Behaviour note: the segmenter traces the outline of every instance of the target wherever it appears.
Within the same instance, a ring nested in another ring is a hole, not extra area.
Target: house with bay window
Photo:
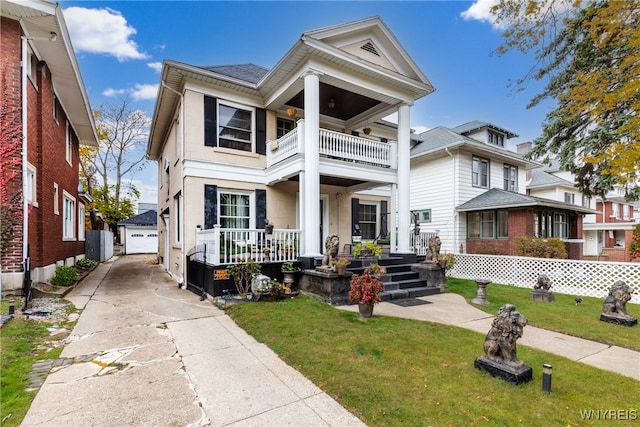
[[[30,269],[32,281],[45,281],[51,278],[57,265],[72,265],[85,254],[84,233],[85,204],[90,198],[79,187],[79,144],[98,146],[92,112],[60,6],[47,1],[19,1],[3,0],[1,8],[0,42],[0,95],[2,103],[2,218],[1,289],[3,293],[16,293],[22,289],[26,266]],[[29,257],[30,263],[23,262]]]
[[[380,18],[376,17],[303,33],[271,70],[253,64],[198,66],[165,59],[147,149],[148,156],[158,162],[159,256],[166,270],[179,282],[185,281],[185,261],[201,243],[206,244],[207,263],[225,265],[248,255],[261,262],[295,260],[309,267],[323,254],[326,236],[337,233],[344,251],[354,238],[372,238],[388,235],[392,252],[410,257],[409,160],[411,141],[410,117],[412,104],[435,89]],[[393,126],[381,119],[396,112],[399,124]]]
[[[528,172],[542,165],[525,159],[521,155],[506,148],[507,139],[518,136],[513,132],[490,123],[479,121],[473,121],[454,128],[436,127],[416,136],[420,141],[411,148],[411,209],[421,232],[437,232],[442,242],[441,252],[515,255],[515,236],[530,236],[559,237],[564,238],[571,258],[580,259],[582,251],[582,216],[595,211],[581,206],[527,194],[526,185]]]

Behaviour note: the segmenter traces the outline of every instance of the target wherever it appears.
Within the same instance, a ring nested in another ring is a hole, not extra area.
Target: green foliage
[[[562,169],[573,173],[578,187],[584,195],[604,197],[615,184],[625,188],[627,199],[636,199],[640,195],[637,166],[640,161],[640,101],[637,77],[640,73],[640,3],[635,1],[606,1],[596,0],[564,2],[549,0],[499,0],[492,12],[499,22],[507,26],[503,34],[505,43],[496,50],[501,55],[514,48],[527,53],[535,48],[536,62],[530,73],[518,81],[521,89],[528,79],[546,80],[547,84],[544,90],[531,100],[531,108],[547,98],[557,102],[556,107],[549,112],[543,124],[543,131],[528,156],[545,162],[556,156]]]
[[[632,259],[636,258],[640,258],[640,225],[637,225],[634,230],[632,237],[632,241],[629,248],[630,255]]]
[[[86,269],[93,269],[97,267],[99,263],[96,261],[91,259],[85,258],[84,258],[77,261],[76,265],[81,268]]]
[[[474,253],[478,254],[491,255],[505,255],[502,251],[489,245],[480,245],[475,249]]]
[[[295,272],[299,270],[297,267],[296,268],[293,261],[287,261],[282,264],[281,269],[282,272]]]
[[[57,266],[54,275],[51,280],[52,284],[56,286],[70,286],[74,284],[78,277],[78,273],[75,267],[67,266]]]
[[[94,188],[92,192],[93,203],[91,207],[104,215],[105,221],[109,226],[110,230],[116,233],[118,222],[135,216],[134,202],[140,195],[139,191],[133,187],[127,194],[128,197],[121,197],[118,204],[116,204],[116,194],[114,186]]]
[[[372,241],[364,242],[364,243],[360,242],[355,245],[353,252],[355,257],[366,256],[374,256],[381,259],[382,250],[381,246]]]
[[[519,256],[545,258],[550,258],[567,259],[567,252],[563,241],[558,238],[541,238],[522,236],[515,237],[516,255]]]
[[[250,258],[246,260],[232,265],[229,269],[229,274],[233,277],[238,293],[243,296],[250,292],[252,279],[261,271],[261,266],[254,260]]]
[[[344,311],[309,297],[302,296],[273,304],[235,304],[227,311],[235,322],[257,340],[273,349],[283,361],[294,367],[363,421],[368,426],[510,426],[516,424],[530,426],[571,426],[584,425],[579,408],[637,408],[637,381],[559,356],[518,344],[518,356],[533,368],[533,380],[517,387],[474,369],[473,360],[483,354],[482,345],[485,334],[442,324],[384,316],[375,316],[363,321],[356,312]],[[552,394],[541,393],[542,363],[548,363],[554,366],[554,384]],[[574,303],[566,307],[565,317],[570,318],[573,309],[582,308]],[[589,321],[594,324],[602,324],[597,315]],[[612,332],[621,327],[609,324]]]

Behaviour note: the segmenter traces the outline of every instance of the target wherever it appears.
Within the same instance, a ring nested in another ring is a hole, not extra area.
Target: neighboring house
[[[540,164],[523,159],[521,155],[506,148],[507,140],[518,135],[512,132],[487,122],[473,121],[454,128],[437,127],[417,135],[420,140],[411,150],[411,209],[418,217],[421,232],[438,232],[442,242],[441,252],[468,253],[486,253],[515,255],[515,236],[555,236],[565,239],[571,258],[581,257],[582,214],[593,211],[542,197],[533,197],[526,194],[526,172]]]
[[[157,211],[157,203],[149,203],[139,202],[137,208],[137,213],[140,214],[145,212],[151,210]]]
[[[557,159],[552,159],[551,163],[541,168],[532,170],[527,185],[527,193],[532,195],[550,198],[581,206],[592,211],[583,217],[583,256],[608,261],[630,261],[630,255],[628,250],[637,221],[634,217],[634,204],[624,200],[624,193],[617,188],[609,192],[604,201],[600,198],[590,198],[583,195],[575,186],[575,180],[571,172],[561,170]],[[530,148],[530,142],[519,145],[519,152],[527,152]]]
[[[123,246],[123,254],[130,254],[157,253],[158,249],[157,210],[149,210],[131,218],[118,222],[117,225],[120,240]]]
[[[409,192],[410,110],[414,101],[432,92],[433,86],[378,17],[306,32],[270,70],[251,64],[202,67],[165,60],[147,150],[148,157],[159,162],[158,201],[160,243],[159,255],[166,270],[179,282],[183,281],[186,254],[196,246],[196,229],[223,231],[215,256],[234,254],[246,245],[256,246],[263,237],[255,233],[236,240],[229,230],[264,230],[267,223],[275,228],[273,235],[289,237],[270,243],[271,253],[286,258],[292,254],[305,265],[312,265],[324,251],[324,239],[330,234],[338,234],[342,251],[358,231],[365,238],[374,238],[389,231],[393,248],[400,254],[411,254],[409,243]],[[394,113],[398,115],[398,127],[386,126],[380,119]],[[396,204],[398,212],[398,235],[387,213]],[[231,248],[225,246],[230,240],[235,246]]]
[[[85,196],[79,189],[79,144],[98,146],[97,137],[91,109],[60,6],[56,3],[38,0],[28,1],[2,0],[1,11],[0,76],[4,86],[0,91],[3,104],[11,114],[21,109],[14,122],[21,129],[22,147],[13,157],[18,173],[8,186],[9,196],[15,206],[21,206],[21,213],[14,228],[13,240],[1,259],[3,292],[21,289],[24,275],[23,260],[30,256],[32,279],[40,281],[51,278],[56,266],[61,264],[74,265],[77,259],[84,257],[85,215]]]

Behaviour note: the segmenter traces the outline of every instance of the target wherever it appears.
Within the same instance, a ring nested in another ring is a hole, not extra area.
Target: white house
[[[166,270],[180,283],[185,279],[185,257],[196,245],[198,234],[212,233],[209,259],[216,263],[232,262],[238,253],[249,250],[264,258],[284,260],[293,258],[309,265],[323,252],[324,238],[330,234],[337,234],[343,243],[350,243],[357,229],[365,237],[375,237],[387,229],[391,236],[392,251],[401,254],[411,254],[408,231],[410,223],[409,192],[410,116],[412,103],[434,90],[429,81],[381,20],[375,17],[341,25],[305,32],[271,70],[252,64],[228,65],[202,67],[165,59],[147,150],[148,156],[158,162],[159,255]],[[380,119],[394,113],[398,115],[398,127],[387,126]],[[381,215],[389,210],[389,206],[397,206],[397,220]],[[275,229],[265,234],[267,222]],[[397,223],[399,232],[387,225]]]
[[[526,194],[526,171],[541,166],[536,162],[526,160],[519,154],[506,148],[507,140],[518,135],[510,131],[490,123],[479,121],[471,121],[455,128],[436,127],[417,136],[422,140],[411,149],[411,209],[417,216],[421,231],[438,232],[442,242],[441,251],[515,255],[514,239],[518,236],[556,236],[565,239],[572,257],[576,257],[577,249],[573,247],[581,229],[581,218],[583,213],[592,211],[551,199]]]

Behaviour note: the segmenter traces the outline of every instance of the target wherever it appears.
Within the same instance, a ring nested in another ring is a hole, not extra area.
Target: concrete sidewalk
[[[193,293],[180,289],[159,266],[149,264],[149,256],[126,256],[101,265],[66,297],[83,311],[61,355],[66,362],[49,373],[23,421],[22,426],[327,426],[360,426],[364,424],[297,371],[287,365],[266,346],[255,341],[209,301],[201,301]]]
[[[523,337],[518,340],[518,345],[525,345],[555,354],[605,370],[611,371],[640,381],[640,352],[587,340],[531,326],[525,326]],[[450,293],[444,293],[425,297],[417,298],[431,302],[429,304],[404,307],[388,302],[382,302],[375,306],[374,314],[379,315],[399,317],[433,322],[452,325],[469,329],[485,334],[490,330],[494,316],[487,313],[467,303],[461,295]],[[339,308],[350,311],[358,311],[358,306],[340,306]]]

